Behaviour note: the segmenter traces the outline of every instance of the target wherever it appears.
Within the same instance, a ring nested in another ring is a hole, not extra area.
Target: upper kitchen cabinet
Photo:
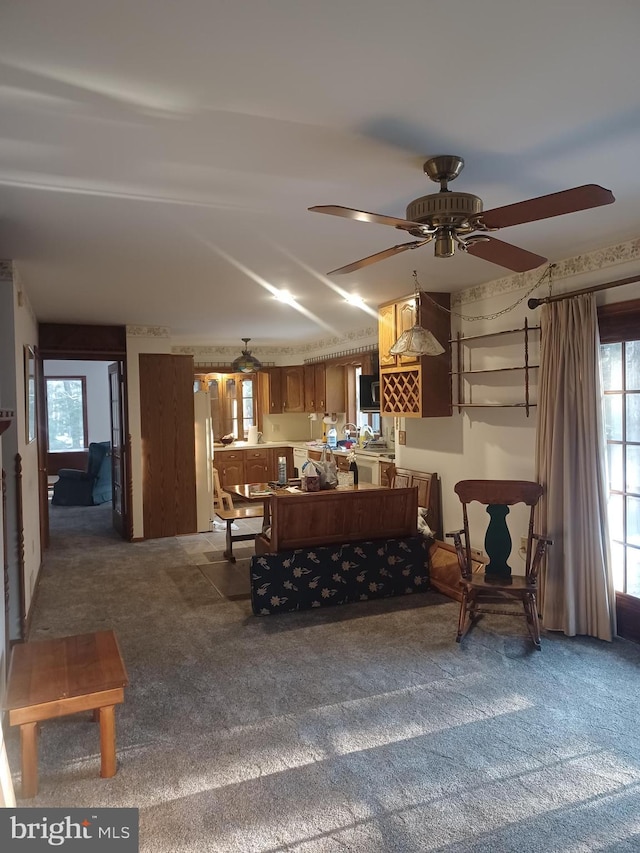
[[[379,309],[379,327],[381,414],[385,416],[418,417],[446,417],[452,415],[451,372],[451,352],[450,293],[421,293],[381,305]],[[389,350],[404,331],[417,323],[431,331],[445,350],[440,356],[392,356]]]
[[[316,365],[313,364],[309,365],[305,365],[303,369],[304,377],[304,394],[305,412],[317,412],[320,410],[316,406],[315,381],[315,369]]]
[[[342,413],[346,412],[346,381],[345,366],[328,365],[323,365],[324,369],[322,373],[324,380],[324,386],[320,388],[323,392],[324,404],[319,411]],[[318,375],[316,375],[316,393],[318,393]]]
[[[324,362],[304,365],[304,382],[305,412],[332,412],[341,413],[346,411],[346,397],[345,370],[344,366],[331,365]]]
[[[262,413],[267,414],[278,414],[283,412],[282,383],[282,368],[277,367],[273,367],[262,370],[257,374],[259,378],[260,401],[260,405]]]
[[[282,407],[281,411],[285,413],[305,412],[304,372],[304,365],[294,365],[280,368],[282,380]]]
[[[405,364],[417,364],[419,359],[415,356],[394,355],[389,352],[390,349],[404,331],[410,330],[416,323],[416,299],[414,295],[400,300],[384,304],[379,307],[379,335],[380,367],[392,367]]]

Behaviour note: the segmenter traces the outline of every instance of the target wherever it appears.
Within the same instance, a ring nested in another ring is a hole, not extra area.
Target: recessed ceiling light
[[[274,295],[277,300],[282,302],[286,304],[293,305],[295,304],[295,299],[288,291],[282,290],[274,294]]]
[[[363,300],[359,295],[353,294],[348,294],[345,296],[345,300],[347,303],[357,307],[365,307],[365,304]]]

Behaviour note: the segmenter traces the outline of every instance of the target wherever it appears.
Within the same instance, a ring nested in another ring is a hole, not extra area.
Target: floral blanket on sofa
[[[422,536],[380,540],[294,550],[252,557],[250,567],[252,609],[255,615],[264,615],[331,605],[423,592],[429,588],[428,552],[431,540]]]

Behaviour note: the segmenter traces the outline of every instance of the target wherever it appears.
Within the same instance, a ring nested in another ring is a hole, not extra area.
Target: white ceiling
[[[614,191],[616,204],[500,231],[500,238],[555,261],[640,236],[640,4],[633,0],[539,0],[535,2],[447,0],[170,0],[4,0],[0,29],[0,257],[14,258],[38,319],[51,321],[169,325],[177,343],[232,344],[250,336],[253,347],[320,338],[373,325],[371,317],[341,300],[342,291],[360,294],[370,306],[412,292],[415,268],[425,289],[454,291],[510,274],[502,268],[468,255],[436,260],[429,244],[345,276],[325,278],[326,271],[413,238],[392,228],[306,212],[310,205],[337,204],[404,218],[408,201],[439,189],[422,174],[423,160],[438,153],[459,154],[467,163],[452,189],[478,194],[488,209],[587,183],[598,183]],[[274,300],[271,288],[287,288],[304,312]]]

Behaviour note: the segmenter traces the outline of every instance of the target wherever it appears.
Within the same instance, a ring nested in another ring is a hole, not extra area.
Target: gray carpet
[[[87,714],[42,724],[40,750],[41,789],[37,799],[19,805],[140,807],[142,851],[241,853],[346,853],[421,853],[425,851],[640,851],[640,729],[638,715],[640,647],[621,640],[609,645],[592,639],[543,634],[543,652],[532,651],[523,620],[487,616],[459,647],[454,641],[458,605],[435,593],[271,617],[252,617],[247,597],[246,559],[231,567],[217,559],[224,546],[221,532],[126,545],[107,529],[109,508],[52,508],[53,533],[34,614],[32,639],[115,628],[132,682],[117,713],[119,771],[113,779],[99,779],[98,730]],[[18,733],[10,731],[10,757],[19,796]]]

